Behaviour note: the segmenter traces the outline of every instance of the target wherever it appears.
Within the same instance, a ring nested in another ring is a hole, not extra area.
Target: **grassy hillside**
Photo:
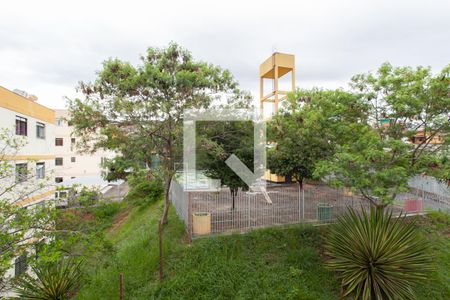
[[[76,299],[119,299],[119,274],[123,271],[125,279],[125,299],[339,299],[339,284],[332,273],[323,266],[322,245],[325,228],[299,226],[258,230],[242,235],[234,235],[197,239],[190,246],[186,242],[183,224],[171,210],[168,226],[166,230],[166,280],[160,285],[157,279],[158,253],[157,248],[157,222],[161,209],[161,203],[157,203],[145,208],[134,208],[128,213],[119,213],[112,228],[108,230],[108,236],[117,250],[100,261],[92,261],[89,267],[89,281],[81,290]],[[431,281],[418,288],[419,299],[450,299],[450,289],[447,284],[449,279],[450,259],[449,255],[450,244],[446,228],[427,221],[427,234],[434,247],[436,272],[430,275]]]

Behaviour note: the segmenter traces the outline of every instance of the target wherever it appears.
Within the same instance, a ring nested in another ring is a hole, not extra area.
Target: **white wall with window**
[[[23,114],[0,107],[0,128],[8,128],[18,136],[22,136],[27,142],[27,146],[26,144],[17,155],[49,155],[54,153],[55,145],[55,125]]]
[[[111,151],[98,151],[92,154],[80,153],[76,147],[77,137],[72,135],[73,129],[67,124],[68,114],[67,110],[55,110],[56,114],[55,131],[55,137],[54,141],[56,158],[55,159],[56,166],[55,175],[58,179],[58,182],[64,182],[74,178],[87,177],[85,178],[101,177],[102,171],[101,163],[102,157],[111,158],[117,155]]]
[[[52,174],[55,168],[54,151],[55,153],[54,136],[54,130],[55,124],[13,111],[0,106],[0,128],[10,129],[11,135],[24,139],[26,144],[16,153],[10,154],[8,160],[10,161],[13,172],[9,178],[2,179],[0,183],[6,185],[12,182],[20,183],[19,187],[30,185],[30,181],[41,180],[47,180],[53,184],[54,180]],[[36,194],[44,192],[40,190],[35,193],[30,193],[29,198]],[[47,189],[55,188],[52,186]]]

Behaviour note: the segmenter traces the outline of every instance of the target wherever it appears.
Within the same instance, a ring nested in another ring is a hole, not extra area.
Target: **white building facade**
[[[0,182],[1,195],[2,199],[26,209],[30,208],[43,202],[54,198],[55,189],[53,175],[55,164],[54,146],[55,126],[55,114],[53,110],[39,104],[36,97],[27,97],[0,86],[0,128],[7,133],[8,138],[19,140],[23,142],[23,146],[16,149],[7,145],[3,139],[0,142],[2,151],[0,160],[8,166],[2,175]],[[27,258],[25,253],[11,261],[11,269],[6,273],[6,277],[13,277],[27,271]],[[31,245],[37,241],[27,240]]]
[[[100,150],[92,154],[80,153],[79,152],[76,145],[77,139],[72,133],[72,128],[68,125],[67,120],[69,116],[67,110],[61,110],[55,109],[56,115],[55,138],[54,142],[55,146],[55,181],[58,183],[70,181],[71,179],[94,178],[101,178],[102,172],[104,171],[101,165],[103,159],[115,157],[115,153],[111,151],[104,151]]]
[[[0,128],[9,129],[12,135],[23,140],[26,144],[16,153],[6,154],[4,159],[10,162],[15,170],[15,176],[4,179],[3,185],[5,186],[9,183],[18,181],[17,188],[26,188],[36,182],[45,183],[51,178],[55,167],[55,148],[53,143],[55,132],[55,111],[39,104],[34,101],[19,95],[0,86]],[[19,203],[22,206],[27,206],[44,200],[54,195],[54,187],[48,182],[48,187],[28,193]],[[17,194],[14,194],[13,196],[17,198]]]

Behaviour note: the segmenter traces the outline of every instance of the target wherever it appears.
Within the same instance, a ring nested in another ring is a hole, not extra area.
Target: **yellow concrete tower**
[[[260,105],[261,113],[264,117],[264,112],[265,104],[269,103],[273,105],[271,113],[277,113],[279,108],[279,103],[285,99],[286,99],[288,93],[295,91],[295,57],[294,55],[275,52],[260,65]],[[291,82],[289,90],[279,90],[279,79],[290,73],[291,75]],[[263,179],[274,182],[284,182],[286,181],[285,177],[274,174],[267,170]],[[265,94],[264,85],[265,81],[268,81],[272,83],[272,89],[269,93]]]
[[[264,113],[264,103],[273,103],[273,111],[275,114],[278,110],[279,103],[286,98],[289,92],[295,91],[295,56],[290,54],[281,53],[275,52],[260,65],[260,105],[261,113]],[[279,79],[291,72],[291,88],[288,90],[279,90]],[[272,90],[268,94],[264,94],[264,86],[265,78],[272,82]]]

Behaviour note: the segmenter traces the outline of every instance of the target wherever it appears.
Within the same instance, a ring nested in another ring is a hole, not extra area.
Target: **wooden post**
[[[123,273],[120,273],[120,300],[123,300],[124,298],[124,278]]]
[[[163,280],[163,254],[164,256],[163,249],[163,226],[162,221],[161,219],[158,223],[158,227],[159,243],[159,279],[161,283]]]

